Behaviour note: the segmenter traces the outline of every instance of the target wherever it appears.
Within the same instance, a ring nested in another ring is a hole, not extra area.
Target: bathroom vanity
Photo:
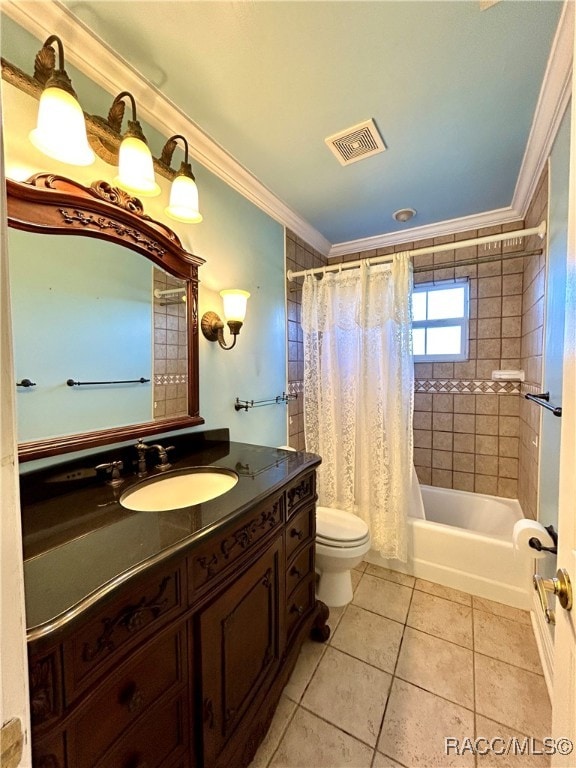
[[[147,479],[196,466],[222,467],[237,473],[239,482],[222,496],[196,506],[159,512],[133,512],[120,506],[121,495],[141,481],[133,472],[138,468],[135,447],[101,453],[67,465],[22,476],[22,489],[30,684],[34,768],[216,768],[248,766],[265,734],[304,638],[327,639],[327,608],[315,600],[314,544],[315,530],[315,468],[321,460],[315,455],[229,442],[225,431],[175,437],[169,472],[151,468]],[[94,467],[105,459],[123,460],[123,484],[112,487]]]

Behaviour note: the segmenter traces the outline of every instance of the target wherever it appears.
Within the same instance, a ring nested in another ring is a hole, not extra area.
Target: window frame
[[[435,354],[413,355],[414,363],[439,362],[460,362],[469,360],[469,331],[470,309],[470,286],[469,279],[465,278],[451,279],[422,283],[413,284],[413,294],[420,293],[429,293],[439,290],[445,290],[451,288],[464,288],[464,312],[463,317],[419,320],[419,321],[412,320],[412,330],[421,328],[425,329],[461,326],[462,350],[460,354],[453,354],[441,355]]]

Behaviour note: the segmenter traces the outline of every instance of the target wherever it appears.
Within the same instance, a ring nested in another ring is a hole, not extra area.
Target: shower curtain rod
[[[410,257],[459,249],[476,245],[480,245],[536,235],[543,239],[546,232],[546,221],[542,221],[537,227],[530,228],[480,237],[466,240],[426,247],[407,251]],[[357,267],[367,260],[372,265],[392,262],[394,254],[390,254],[383,256],[378,256],[333,264],[323,267],[295,272],[287,270],[287,279],[292,282],[295,278],[307,275],[320,274],[327,272]],[[449,267],[450,263],[442,264],[444,268]],[[428,265],[427,270],[432,269]]]

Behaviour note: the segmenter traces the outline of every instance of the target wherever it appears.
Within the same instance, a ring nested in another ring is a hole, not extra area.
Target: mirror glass
[[[188,413],[188,358],[186,316],[186,282],[166,273],[140,254],[114,243],[92,237],[38,234],[9,228],[9,247],[16,384],[28,378],[35,386],[16,386],[19,443],[163,419]]]

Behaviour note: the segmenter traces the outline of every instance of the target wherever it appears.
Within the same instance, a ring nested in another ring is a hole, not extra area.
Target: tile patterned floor
[[[327,644],[305,643],[290,681],[284,691],[269,732],[250,768],[433,768],[443,766],[458,768],[541,768],[549,765],[549,758],[543,754],[503,755],[445,754],[445,737],[462,740],[480,738],[517,739],[521,745],[527,736],[538,740],[550,735],[551,708],[528,613],[365,563],[353,572],[354,599],[347,607],[330,611],[331,637]]]

